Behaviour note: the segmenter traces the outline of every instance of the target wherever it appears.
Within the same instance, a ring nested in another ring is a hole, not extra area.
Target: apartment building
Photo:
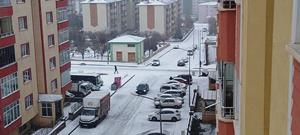
[[[300,2],[296,0],[289,0],[287,1],[277,0],[255,1],[235,0],[218,0],[218,49],[217,51],[219,84],[218,97],[219,104],[217,106],[217,135],[296,135],[300,134],[299,123],[300,110],[299,107],[300,102],[299,97],[300,85],[299,54],[300,30]]]
[[[216,19],[217,11],[217,2],[207,2],[203,3],[200,3],[198,6],[198,19],[199,23],[208,23],[208,18],[211,17],[215,17]]]
[[[71,82],[69,73],[70,67],[68,33],[67,6],[67,0],[62,0],[58,1],[52,0],[45,1],[41,0],[1,0],[0,3],[0,88],[1,92],[0,107],[0,134],[8,135],[11,134],[22,134],[31,128],[31,126],[53,126],[63,114],[62,107],[62,101],[64,92],[70,88]]]
[[[119,32],[117,33],[123,32],[128,29],[127,28],[127,8],[127,4],[125,0],[86,0],[82,2],[81,1],[83,20],[83,30],[86,31],[97,32],[95,31],[115,32]]]
[[[127,18],[127,26],[128,30],[138,30],[139,28],[139,8],[137,7],[137,3],[138,4],[142,1],[144,0],[126,0],[127,8],[127,12],[128,14],[126,18]]]
[[[175,29],[177,25],[178,18],[180,17],[181,9],[180,1],[176,0],[147,0],[149,1],[144,1],[138,4],[139,10],[139,29],[141,32],[148,31],[155,31],[163,35],[167,36],[171,36],[175,31]]]

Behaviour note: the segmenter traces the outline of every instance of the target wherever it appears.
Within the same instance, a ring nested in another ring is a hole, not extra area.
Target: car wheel
[[[176,105],[175,108],[177,109],[181,108],[180,107]]]
[[[157,121],[157,118],[156,117],[152,117],[151,121]]]
[[[177,121],[177,118],[176,117],[172,117],[172,119],[171,120],[175,122]]]

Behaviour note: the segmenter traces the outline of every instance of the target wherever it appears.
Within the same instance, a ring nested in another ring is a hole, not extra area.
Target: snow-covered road
[[[187,56],[187,52],[179,49],[171,49],[175,46],[185,49],[193,49],[193,38],[191,34],[186,40],[180,43],[172,43],[171,46],[162,51],[152,58],[153,59],[159,58],[161,62],[161,66],[156,67],[148,66],[124,67],[118,67],[119,72],[123,74],[130,74],[136,76],[114,94],[111,99],[111,108],[107,117],[95,128],[88,129],[77,127],[79,119],[79,117],[73,121],[68,123],[66,128],[59,133],[59,135],[66,135],[71,133],[73,135],[135,135],[150,130],[159,130],[159,122],[148,121],[147,117],[149,113],[158,110],[153,106],[153,101],[146,98],[135,96],[133,94],[137,85],[142,82],[144,83],[148,83],[150,87],[150,92],[145,96],[151,97],[155,97],[159,92],[160,85],[168,80],[170,76],[174,76],[180,74],[188,74],[188,65],[184,67],[177,67],[177,60]],[[182,108],[180,109],[182,114],[182,120],[175,122],[163,122],[163,129],[168,131],[172,135],[177,135],[181,134],[181,131],[186,129],[188,125],[189,112],[188,101],[188,94],[184,98],[185,102]],[[72,72],[97,72],[106,73],[110,76],[113,72],[112,66],[103,66],[95,64],[80,65],[72,63],[72,67],[71,68]],[[191,58],[191,69],[195,68],[199,66],[199,56],[195,52],[195,56]],[[208,26],[206,25],[195,25],[195,31]],[[196,85],[195,83],[191,86],[191,90],[196,89]],[[195,34],[194,41],[197,42],[198,40],[197,34]],[[110,85],[111,82],[104,82],[105,85]],[[195,75],[194,78],[198,78]]]

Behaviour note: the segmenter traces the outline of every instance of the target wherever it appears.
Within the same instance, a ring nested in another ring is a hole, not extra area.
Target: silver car
[[[173,121],[175,122],[181,120],[181,112],[179,110],[168,108],[164,108],[166,109],[162,109],[160,113],[160,111],[156,111],[148,115],[148,120],[152,121],[163,120]],[[161,118],[160,116],[161,114]]]

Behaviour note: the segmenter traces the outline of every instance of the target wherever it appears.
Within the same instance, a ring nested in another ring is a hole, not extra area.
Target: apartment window
[[[57,79],[55,79],[51,81],[51,89],[52,93],[55,93],[57,89]]]
[[[126,46],[131,47],[135,47],[135,45],[133,44],[129,44]]]
[[[2,78],[0,78],[0,84],[1,92],[1,96],[2,98],[12,93],[18,89],[18,82],[17,73],[13,73],[13,74],[8,75]]]
[[[59,8],[57,11],[57,21],[60,22],[68,20],[68,16],[69,12],[68,13],[68,8]]]
[[[0,18],[0,37],[5,37],[13,34],[12,23],[12,18],[10,17],[3,17],[5,18]]]
[[[21,44],[21,55],[22,57],[30,55],[29,43],[24,43],[26,44]]]
[[[54,39],[54,35],[52,34],[53,35],[49,35],[48,38],[48,46],[53,46],[55,44]]]
[[[46,20],[48,24],[51,23],[53,23],[53,16],[52,12],[46,12]]]
[[[70,73],[70,69],[67,70],[62,73],[61,74],[61,85],[64,86],[71,81]]]
[[[42,103],[42,116],[52,116],[52,104],[50,103]]]
[[[16,0],[17,4],[24,3],[25,3],[25,0]]]
[[[298,0],[294,0],[294,4],[292,5],[294,5],[293,14],[293,27],[292,32],[293,30],[292,35],[292,42],[298,44],[300,44],[300,8],[299,10],[300,6],[300,2]]]
[[[9,6],[11,5],[10,0],[0,0],[0,7],[4,7]]]
[[[5,107],[4,106],[3,113],[4,126],[6,126],[13,122],[20,117],[19,102],[20,101],[15,101],[9,105]]]
[[[56,59],[57,58],[53,57],[49,59],[49,63],[50,69],[51,70],[55,69],[56,65]]]
[[[21,17],[18,18],[19,28],[20,31],[28,29],[27,28],[27,17],[25,16]]]
[[[65,49],[67,50],[62,50],[64,51],[60,52],[60,65],[62,65],[68,62],[70,62],[70,50],[69,49]]]
[[[5,66],[7,65],[15,62],[15,52],[14,47],[13,45],[8,47],[2,48],[0,48],[0,68]]]
[[[23,81],[24,83],[29,81],[32,80],[31,73],[31,69],[30,68],[23,71]]]
[[[33,104],[33,94],[31,94],[25,97],[25,107],[26,109],[30,108]]]
[[[62,29],[64,30],[59,30],[58,37],[59,35],[59,39],[57,40],[59,40],[59,44],[60,44],[69,40],[69,30],[67,29]]]

